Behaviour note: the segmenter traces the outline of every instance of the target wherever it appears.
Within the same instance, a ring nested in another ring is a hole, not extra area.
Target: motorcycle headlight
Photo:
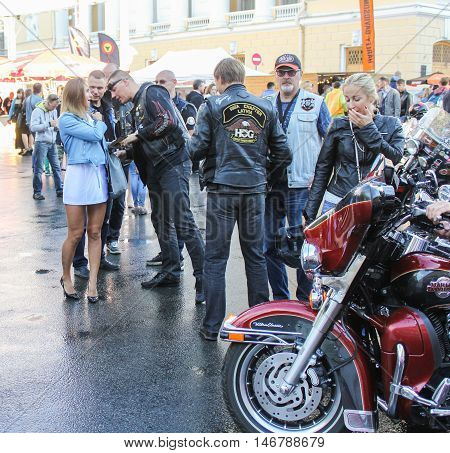
[[[304,271],[308,278],[312,281],[314,274],[321,265],[321,254],[319,249],[314,245],[309,243],[305,240],[302,247],[301,254],[301,264]]]
[[[415,155],[418,151],[419,147],[419,143],[418,141],[413,139],[410,139],[406,141],[405,146],[406,151],[411,155]]]

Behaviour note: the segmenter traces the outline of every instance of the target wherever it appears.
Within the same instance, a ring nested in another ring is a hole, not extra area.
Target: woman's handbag
[[[109,156],[108,162],[109,184],[109,193],[111,198],[115,199],[119,197],[125,193],[127,189],[128,184],[126,178],[120,159],[116,155],[112,153],[107,153]]]

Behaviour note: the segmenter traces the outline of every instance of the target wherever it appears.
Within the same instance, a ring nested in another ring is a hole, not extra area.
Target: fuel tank
[[[425,310],[434,306],[439,306],[450,307],[450,260],[427,253],[412,253],[402,257],[392,266],[391,279],[391,283],[394,294],[409,306]]]

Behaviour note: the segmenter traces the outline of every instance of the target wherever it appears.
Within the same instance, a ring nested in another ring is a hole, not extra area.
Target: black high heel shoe
[[[60,282],[61,285],[63,289],[64,295],[67,298],[75,300],[79,300],[80,299],[79,295],[75,292],[70,294],[66,292],[64,285],[64,282],[63,277],[61,277]]]
[[[89,296],[88,294],[87,299],[89,303],[97,303],[99,301],[99,297],[98,295],[96,296]],[[88,292],[89,290],[89,285],[88,287]]]

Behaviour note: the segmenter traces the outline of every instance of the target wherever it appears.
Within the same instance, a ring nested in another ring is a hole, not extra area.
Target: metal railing
[[[163,23],[154,23],[150,25],[150,31],[152,34],[165,33],[170,31],[170,24],[169,22],[165,22]]]
[[[253,21],[255,11],[253,10],[245,10],[247,11],[242,11],[234,12],[226,14],[227,20],[228,25],[231,26],[238,25],[251,22]]]
[[[209,27],[210,19],[209,17],[196,17],[194,18],[188,18],[186,21],[186,27],[189,31],[190,30]]]
[[[273,7],[273,15],[275,20],[279,20],[294,19],[298,16],[303,7],[303,3],[295,3],[297,4],[292,4]]]

